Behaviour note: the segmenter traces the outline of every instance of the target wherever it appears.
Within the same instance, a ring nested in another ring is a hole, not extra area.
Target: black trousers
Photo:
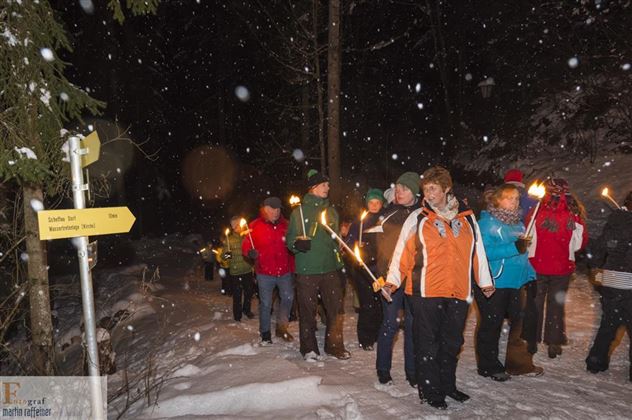
[[[450,298],[426,298],[418,296],[407,296],[413,315],[413,337],[415,352],[415,365],[418,384],[425,398],[431,401],[442,401],[448,393],[453,392],[456,388],[456,371],[458,356],[464,341],[463,332],[469,306],[466,301]]]
[[[535,302],[538,315],[536,337],[537,342],[543,341],[547,344],[561,345],[567,343],[565,323],[565,302],[570,280],[570,275],[560,276],[551,276],[537,274],[537,293]],[[544,333],[542,336],[542,330],[544,326]]]
[[[480,316],[476,334],[476,350],[477,366],[479,374],[486,376],[506,371],[512,374],[524,374],[534,370],[532,356],[527,350],[527,344],[521,337],[522,325],[525,303],[525,292],[524,288],[519,289],[503,288],[496,289],[495,293],[489,298],[486,298],[478,287],[474,287],[474,294]],[[499,351],[498,347],[502,326],[505,318],[509,318],[510,328],[504,366],[499,359]]]
[[[338,271],[334,271],[329,273],[308,275],[297,275],[296,284],[299,318],[300,353],[304,355],[312,351],[320,355],[316,338],[316,319],[319,294],[326,314],[325,353],[334,354],[344,349],[342,330],[343,326],[343,316],[340,312],[343,302],[343,290],[344,280]]]
[[[351,275],[360,305],[357,324],[357,330],[358,342],[362,347],[373,346],[377,340],[378,334],[382,321],[382,305],[379,293],[375,293],[372,288],[372,280],[363,270],[351,269]]]
[[[595,340],[586,360],[587,367],[599,370],[607,370],[609,366],[610,355],[610,347],[616,335],[618,328],[623,325],[627,328],[628,335],[632,338],[632,290],[625,290],[602,286],[598,289],[601,295],[602,313],[601,322]],[[632,364],[632,345],[630,345],[629,352],[629,359]],[[630,366],[630,380],[632,380],[632,365]]]
[[[247,313],[251,312],[251,302],[254,292],[255,285],[254,280],[254,275],[251,273],[234,276],[230,275],[230,281],[232,290],[233,304],[233,316],[236,321],[240,321],[243,313]]]

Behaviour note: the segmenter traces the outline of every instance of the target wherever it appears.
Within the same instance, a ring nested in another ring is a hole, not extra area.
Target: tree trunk
[[[31,207],[32,200],[37,200],[43,203],[43,194],[41,186],[35,185],[24,185],[23,190],[24,204],[23,202],[26,240],[26,245],[28,260],[29,301],[30,305],[31,331],[33,347],[33,364],[38,375],[54,375],[54,356],[52,319],[51,315],[47,266],[47,259],[46,242],[39,240],[37,213]]]
[[[301,85],[301,107],[302,111],[301,132],[301,147],[304,154],[307,153],[310,143],[310,105],[309,84],[307,81]],[[306,172],[307,168],[304,164],[303,166],[304,170],[303,172]]]
[[[341,63],[341,23],[340,0],[330,0],[329,4],[328,55],[328,84],[327,127],[328,158],[329,174],[332,184],[332,189],[331,198],[334,203],[340,203],[342,189],[341,188],[341,170],[340,147],[340,95]]]
[[[320,148],[321,166],[321,174],[327,174],[326,165],[327,161],[326,156],[326,150],[324,138],[324,108],[321,76],[318,37],[318,14],[319,0],[313,0],[313,9],[312,18],[313,28],[314,58],[314,63],[317,97],[318,125],[318,139]]]

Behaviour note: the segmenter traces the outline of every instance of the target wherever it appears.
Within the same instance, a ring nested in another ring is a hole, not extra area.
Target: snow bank
[[[220,415],[245,416],[258,417],[262,414],[297,409],[304,411],[306,407],[321,407],[325,405],[345,406],[345,410],[353,411],[353,402],[346,398],[341,399],[340,393],[330,386],[321,385],[322,378],[317,376],[309,376],[275,383],[252,383],[219,391],[193,395],[183,395],[161,401],[155,409],[150,408],[145,410],[144,414],[153,418],[160,417],[172,417],[197,415],[201,416]]]

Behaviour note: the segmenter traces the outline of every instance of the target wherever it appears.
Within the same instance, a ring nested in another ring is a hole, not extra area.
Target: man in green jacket
[[[338,244],[320,223],[324,211],[327,225],[337,233],[339,229],[339,219],[336,210],[329,205],[328,196],[330,187],[328,178],[314,170],[308,172],[308,193],[303,197],[302,206],[304,221],[304,233],[300,210],[298,207],[292,212],[286,238],[287,247],[295,254],[297,300],[299,312],[300,350],[305,360],[316,360],[320,354],[315,334],[316,328],[316,317],[319,293],[325,310],[327,321],[324,352],[339,359],[347,359],[351,356],[344,346],[342,331],[342,315],[340,314],[343,303],[344,279],[339,271],[343,266]]]

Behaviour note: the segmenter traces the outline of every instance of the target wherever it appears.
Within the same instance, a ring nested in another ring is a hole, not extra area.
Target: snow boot
[[[552,359],[556,358],[557,356],[562,354],[562,349],[561,345],[549,344],[548,349],[548,357]]]
[[[453,399],[458,402],[462,403],[470,399],[469,395],[466,394],[462,392],[457,389],[453,389],[455,390],[447,394],[447,396]]]
[[[386,371],[378,370],[377,373],[378,379],[380,384],[387,384],[392,383],[392,378],[390,374],[390,371]]]
[[[281,328],[277,327],[275,333],[276,337],[281,337],[284,341],[288,342],[292,342],[295,338],[288,332],[286,328]]]

